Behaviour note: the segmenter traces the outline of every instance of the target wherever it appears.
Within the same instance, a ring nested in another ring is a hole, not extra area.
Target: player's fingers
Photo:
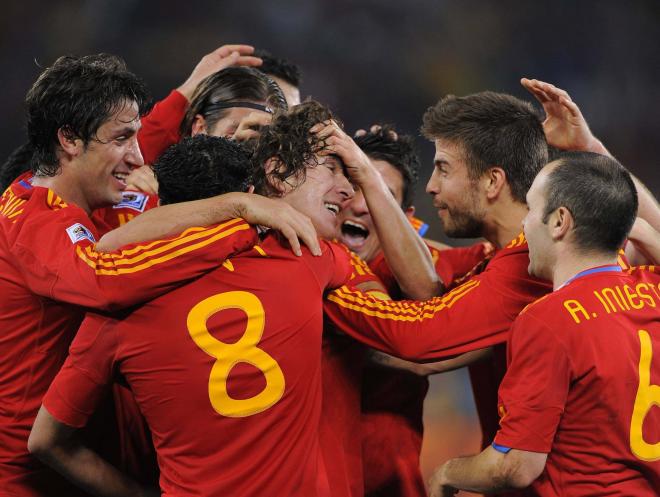
[[[253,129],[244,129],[235,131],[231,138],[235,141],[240,143],[253,139],[259,138],[260,132]]]
[[[286,239],[291,247],[292,250],[296,256],[301,256],[302,254],[297,232],[291,227],[287,225],[283,225],[279,231]]]
[[[234,65],[248,67],[255,67],[263,65],[263,61],[261,58],[252,56],[238,56],[236,61],[235,61]]]
[[[223,57],[227,57],[231,52],[237,52],[242,55],[248,55],[254,53],[254,47],[250,45],[242,44],[228,44],[220,47],[210,53]]]
[[[582,116],[581,112],[579,108],[573,101],[569,99],[564,97],[560,101],[564,107],[568,110],[572,117],[577,118],[582,118]]]

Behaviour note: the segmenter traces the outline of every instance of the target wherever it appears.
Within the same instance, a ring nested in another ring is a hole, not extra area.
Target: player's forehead
[[[102,131],[112,132],[126,129],[136,131],[141,127],[139,109],[137,103],[134,101],[127,101],[125,100],[118,103],[109,117],[103,122],[99,128],[99,131],[104,130]]]
[[[443,138],[438,138],[434,141],[435,149],[434,161],[437,163],[448,163],[454,165],[459,165],[464,163],[466,154],[465,151],[465,147],[457,141]]]

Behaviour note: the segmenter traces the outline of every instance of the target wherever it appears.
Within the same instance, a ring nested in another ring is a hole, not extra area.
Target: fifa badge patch
[[[113,206],[114,209],[125,208],[129,208],[139,212],[143,212],[146,206],[147,202],[147,195],[143,193],[131,191],[123,191],[122,194],[122,200],[117,204]]]
[[[85,239],[90,241],[93,243],[97,243],[92,233],[85,227],[81,223],[77,223],[65,229],[70,239],[73,244]]]

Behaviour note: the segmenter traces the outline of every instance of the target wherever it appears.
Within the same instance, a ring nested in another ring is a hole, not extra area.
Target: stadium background
[[[109,52],[124,56],[132,70],[145,78],[155,98],[161,98],[183,81],[203,54],[224,43],[250,43],[296,62],[303,68],[302,94],[329,104],[351,130],[377,122],[395,123],[399,130],[417,135],[423,167],[416,203],[419,216],[431,224],[430,236],[442,239],[433,209],[422,190],[432,168],[433,147],[418,135],[422,112],[445,93],[464,94],[489,89],[530,99],[517,82],[523,76],[547,80],[567,90],[580,106],[592,128],[614,154],[649,186],[657,197],[660,192],[660,177],[657,173],[660,98],[660,3],[655,0],[624,2],[614,0],[534,2],[472,0],[464,1],[411,0],[319,1],[176,1],[103,0],[41,2],[12,0],[4,4],[0,24],[0,116],[0,158],[4,158],[24,141],[23,96],[43,66],[49,65],[58,55]],[[434,378],[426,407],[427,433],[422,461],[425,473],[452,455],[474,451],[478,443],[478,428],[466,375],[460,372]]]

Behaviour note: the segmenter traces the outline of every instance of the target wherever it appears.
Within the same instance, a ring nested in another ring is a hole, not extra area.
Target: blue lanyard
[[[582,277],[592,274],[606,272],[622,272],[622,268],[618,265],[610,265],[606,266],[597,267],[585,270],[578,273],[572,277],[568,280],[562,285],[558,289],[564,287],[573,281]]]

